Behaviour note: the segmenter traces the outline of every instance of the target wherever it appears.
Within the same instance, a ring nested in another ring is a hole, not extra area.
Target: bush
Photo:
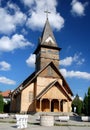
[[[0,113],[3,113],[4,105],[3,98],[1,94],[0,96]]]

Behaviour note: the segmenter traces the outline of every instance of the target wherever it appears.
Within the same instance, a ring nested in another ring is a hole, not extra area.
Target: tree
[[[10,108],[10,101],[6,102],[8,103],[4,103],[4,109],[3,109],[5,113],[9,113],[10,111],[9,112]]]
[[[83,103],[79,98],[78,94],[77,94],[72,103],[72,110],[74,110],[75,107],[76,109],[76,113],[80,115],[81,115],[82,111]],[[74,112],[75,111],[73,111],[73,112]]]
[[[4,108],[4,104],[2,95],[0,95],[0,113],[2,113]]]
[[[90,86],[88,89],[88,116],[90,116]]]
[[[83,104],[84,114],[88,116],[90,116],[90,88],[89,86],[87,94],[86,93],[83,101]]]
[[[83,102],[83,113],[86,115],[88,115],[88,97],[86,93],[85,94]]]

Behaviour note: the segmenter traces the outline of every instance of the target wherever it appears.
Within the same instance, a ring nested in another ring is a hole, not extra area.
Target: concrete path
[[[90,127],[86,126],[84,127],[83,125],[82,127],[80,126],[81,127],[77,126],[58,126],[46,127],[38,125],[32,125],[28,124],[28,127],[26,129],[22,129],[23,130],[90,130]],[[13,123],[0,123],[0,130],[22,130],[20,129],[17,129],[15,124]]]
[[[90,122],[86,122],[78,121],[70,120],[67,122],[54,121],[56,122],[54,123],[60,126],[47,127],[41,126],[38,124],[40,123],[39,118],[38,116],[33,116],[29,115],[28,122],[28,127],[26,129],[21,129],[23,130],[90,130]],[[15,120],[14,116],[12,116],[8,117],[10,118],[0,119],[0,130],[18,130],[22,130],[20,129],[18,129],[16,126],[16,118]]]

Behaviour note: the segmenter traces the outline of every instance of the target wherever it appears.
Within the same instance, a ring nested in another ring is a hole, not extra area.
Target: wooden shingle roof
[[[34,72],[26,79],[11,93],[15,92],[19,92],[23,90],[24,89],[38,77],[41,72],[45,70],[48,66],[52,66],[52,67],[57,73],[61,78],[63,80],[64,84],[64,86],[63,86],[66,90],[68,92],[73,96],[73,94],[69,86],[63,76],[54,64],[55,63],[51,62],[49,63],[43,68],[39,71],[38,72]]]

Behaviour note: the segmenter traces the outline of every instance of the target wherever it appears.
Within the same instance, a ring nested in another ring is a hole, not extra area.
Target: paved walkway
[[[75,127],[77,126],[58,126],[46,127],[38,125],[32,125],[28,124],[28,127],[25,129],[21,129],[24,130],[49,130],[47,129],[52,130],[90,130],[90,127],[84,126],[86,127],[82,126],[83,127],[79,126]],[[16,125],[11,123],[0,123],[0,130],[17,130]]]
[[[24,130],[49,130],[47,129],[52,130],[90,130],[90,122],[86,122],[76,121],[70,120],[67,122],[54,121],[56,122],[54,123],[58,125],[57,126],[49,127],[40,126],[39,123],[38,116],[33,116],[29,115],[28,123],[28,127],[25,129],[21,129]],[[16,123],[15,124],[16,120],[16,119],[12,117],[4,119],[0,119],[0,130],[17,130]]]

